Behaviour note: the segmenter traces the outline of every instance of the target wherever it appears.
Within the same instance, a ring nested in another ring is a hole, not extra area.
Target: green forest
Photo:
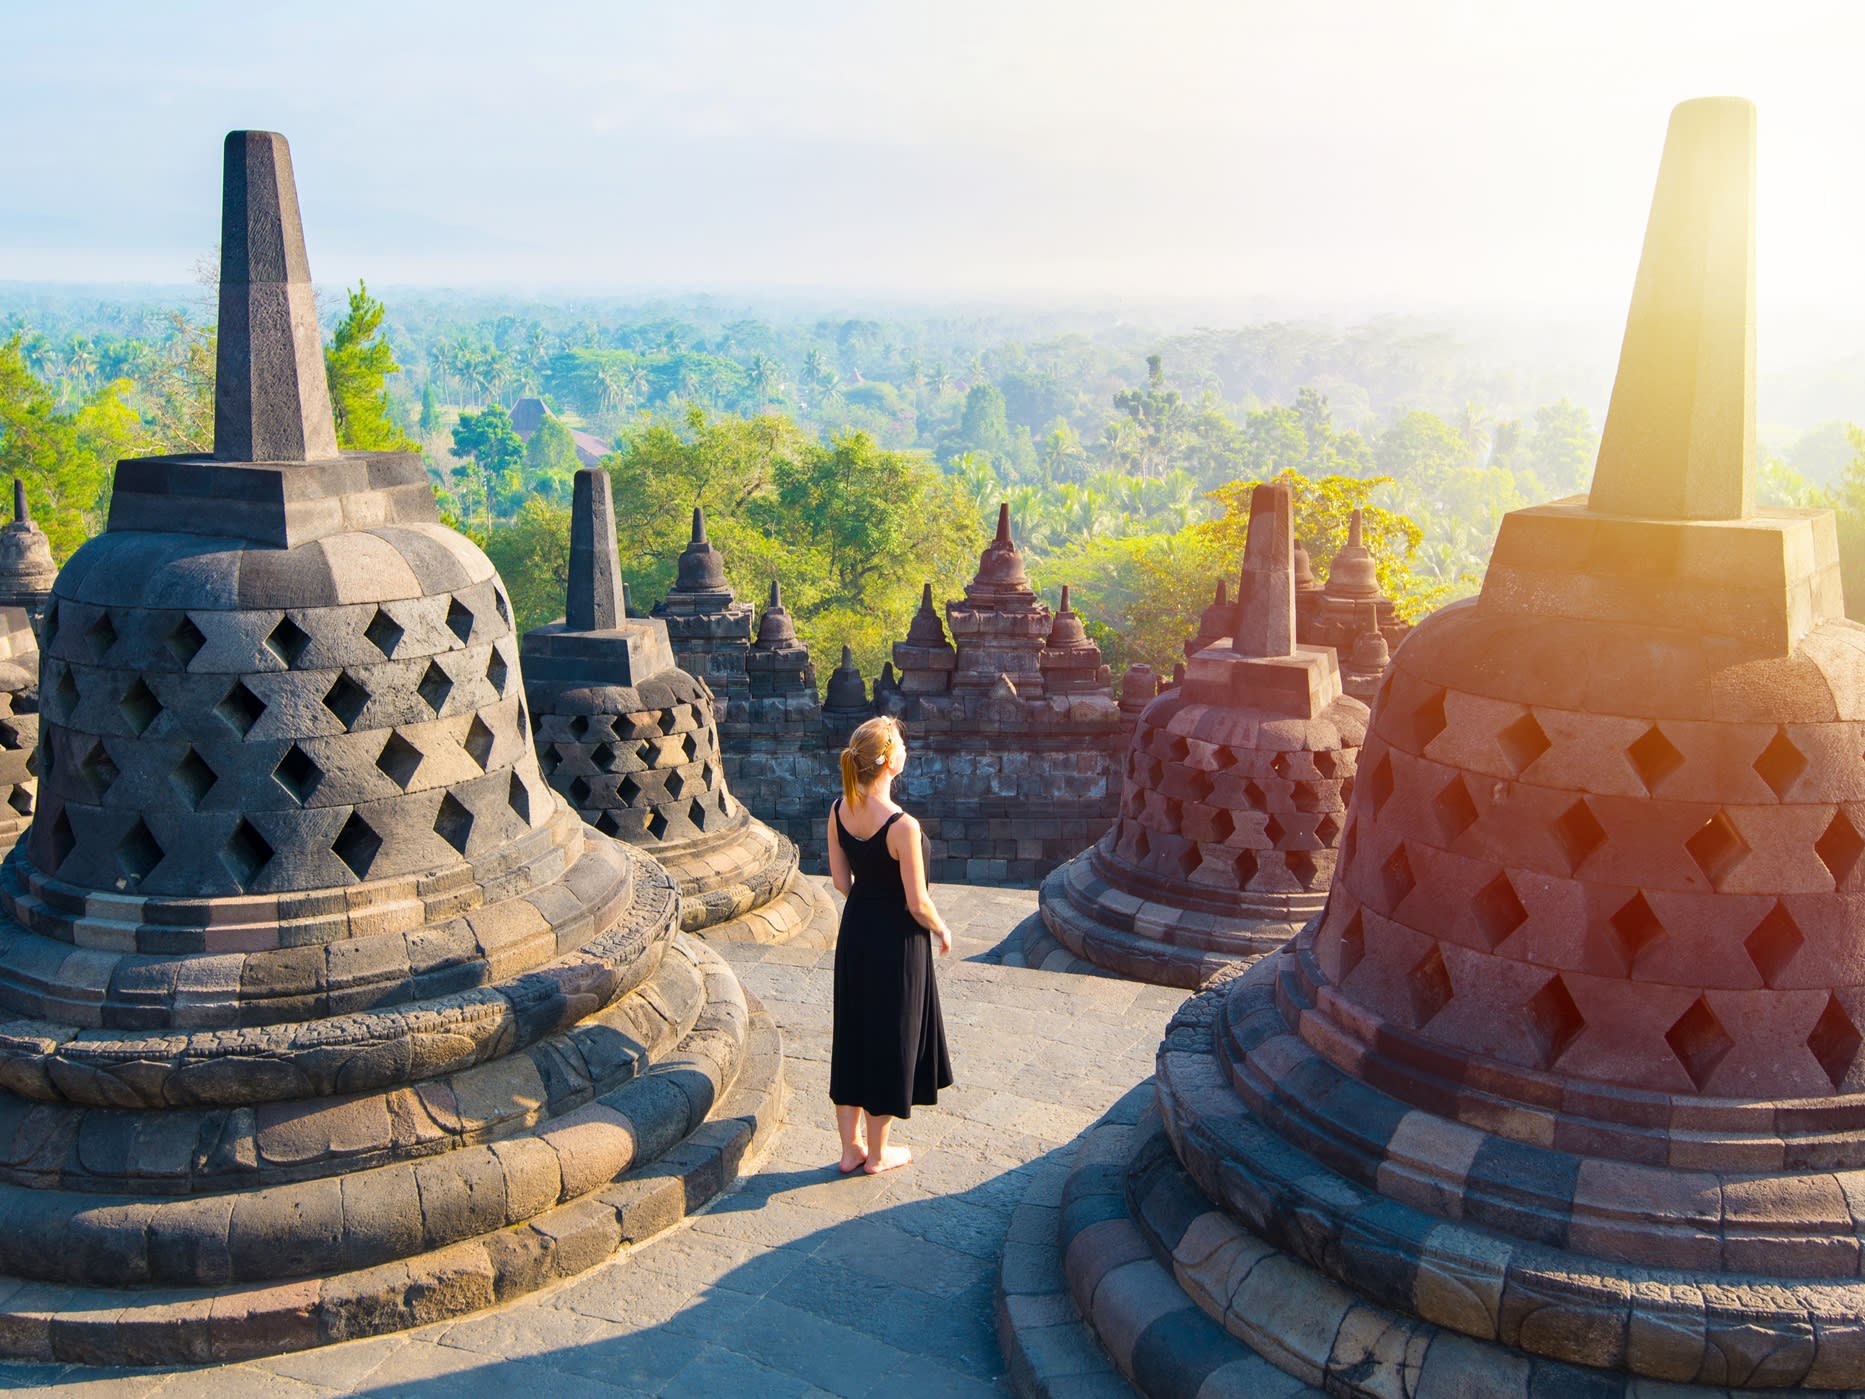
[[[670,305],[529,305],[421,292],[390,307],[360,284],[322,307],[333,405],[344,447],[421,452],[445,517],[485,546],[509,584],[522,627],[560,616],[568,549],[568,498],[580,448],[613,476],[623,568],[638,612],[666,591],[693,505],[702,505],[738,595],[756,603],[775,579],[824,673],[845,641],[870,677],[905,629],[925,581],[948,598],[969,578],[1000,501],[1007,501],[1034,579],[1052,603],[1064,583],[1115,670],[1138,659],[1169,670],[1218,577],[1237,567],[1249,483],[1289,475],[1297,485],[1298,529],[1322,577],[1354,507],[1364,505],[1383,580],[1408,618],[1476,590],[1500,519],[1510,509],[1586,489],[1599,437],[1594,415],[1548,374],[1510,373],[1448,329],[1388,318],[1350,327],[1282,322],[1190,330],[1030,311],[831,318],[775,308],[758,317],[699,301]],[[69,295],[0,298],[0,471],[21,478],[60,560],[104,525],[113,464],[126,456],[212,447],[212,302]],[[1865,436],[1837,420],[1794,430],[1760,452],[1765,502],[1836,508],[1854,598],[1865,604]]]

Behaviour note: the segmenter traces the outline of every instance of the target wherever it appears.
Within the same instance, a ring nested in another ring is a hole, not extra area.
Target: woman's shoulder
[[[918,836],[920,824],[914,816],[903,808],[899,808],[888,818],[887,825],[890,839],[897,833],[909,838]]]

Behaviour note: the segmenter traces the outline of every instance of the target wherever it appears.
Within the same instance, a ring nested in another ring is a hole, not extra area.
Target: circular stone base
[[[798,850],[792,841],[753,818],[725,842],[705,841],[685,850],[678,841],[640,847],[666,869],[682,895],[682,930],[720,939],[766,943],[787,942],[827,916],[833,928],[834,911],[819,885],[800,872]]]
[[[1220,973],[1274,950],[1299,930],[1299,922],[1257,921],[1199,911],[1141,898],[1117,888],[1099,872],[1092,848],[1050,873],[1041,886],[1039,905],[1044,923],[1055,941],[1074,955],[1127,978],[1197,990]]]
[[[767,1012],[747,995],[743,1008],[703,1012],[687,1038],[651,1069],[677,1091],[653,1096],[665,1109],[630,1119],[642,1163],[605,1181],[597,1174],[572,1198],[519,1222],[391,1263],[277,1282],[160,1289],[74,1287],[0,1279],[0,1354],[27,1360],[116,1365],[166,1365],[239,1360],[391,1332],[482,1309],[586,1270],[677,1222],[719,1194],[761,1150],[783,1115],[784,1089],[779,1033]],[[583,1110],[539,1125],[530,1136],[549,1135],[568,1179],[576,1166],[600,1171],[603,1099]],[[710,1046],[736,1014],[745,1028],[730,1081],[703,1086]],[[716,952],[683,936],[673,946],[710,980],[732,975]],[[696,1105],[707,1099],[710,1110],[694,1121]]]
[[[707,940],[792,945],[808,948],[827,949],[834,946],[839,926],[840,910],[830,895],[826,881],[796,871],[773,899],[736,916],[696,931]]]

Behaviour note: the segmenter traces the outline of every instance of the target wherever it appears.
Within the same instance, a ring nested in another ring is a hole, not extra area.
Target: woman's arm
[[[833,804],[827,823],[827,844],[828,860],[832,881],[838,892],[847,898],[852,886],[852,873],[845,853],[838,838],[835,808]]]
[[[920,828],[916,818],[905,814],[888,832],[888,848],[900,864],[907,905],[911,915],[934,935],[941,956],[950,951],[951,935],[932,901],[926,881]]]

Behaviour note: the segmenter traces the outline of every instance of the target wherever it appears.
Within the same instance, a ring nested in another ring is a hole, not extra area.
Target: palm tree
[[[747,385],[760,406],[766,406],[782,389],[779,365],[772,358],[760,352],[753,355],[747,367]]]

